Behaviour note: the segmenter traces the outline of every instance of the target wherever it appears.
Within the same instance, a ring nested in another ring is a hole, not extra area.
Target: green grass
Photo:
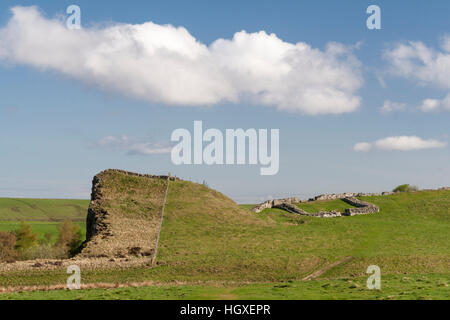
[[[120,283],[154,280],[169,285],[175,281],[198,283],[210,281],[239,283],[252,282],[290,283],[284,288],[285,297],[340,298],[386,298],[392,295],[396,298],[439,298],[443,289],[434,287],[434,282],[449,278],[449,269],[450,191],[429,191],[362,198],[380,207],[380,213],[360,216],[325,219],[297,215],[276,209],[268,209],[258,214],[249,211],[250,206],[239,206],[221,194],[202,185],[179,181],[170,183],[160,240],[157,267],[102,270],[82,270],[82,282],[87,283],[105,282]],[[65,270],[51,271],[13,272],[0,276],[0,286],[64,284],[67,277]],[[349,280],[364,279],[368,265],[379,265],[384,278],[393,283],[392,289],[381,296],[368,296],[365,291],[351,290],[347,286]],[[272,285],[252,285],[231,289],[237,297],[262,297],[277,298]],[[322,280],[307,283],[299,282],[303,277],[347,256],[354,257],[351,261],[333,268],[321,276]],[[322,210],[342,210],[349,206],[340,200],[304,204],[304,209],[311,212]],[[186,292],[180,286],[169,290],[154,288],[147,289],[157,294],[172,297],[172,292],[178,292],[174,297],[196,297],[198,287]],[[117,290],[117,297],[137,297],[142,294],[142,289]],[[212,297],[222,294],[220,290],[203,288]],[[414,277],[418,275],[414,283],[402,283],[404,277]],[[430,280],[429,286],[424,284],[416,285],[422,276]],[[329,285],[317,285],[322,281],[330,281]],[[102,295],[101,291],[92,290],[93,294]],[[50,298],[58,293],[47,293]],[[108,291],[114,299],[114,291]],[[224,292],[229,293],[229,286]]]
[[[29,221],[61,221],[67,219],[74,221],[85,221],[89,200],[77,200],[55,199],[26,199],[0,198],[0,221],[15,221],[23,219]]]
[[[365,198],[382,209],[379,214],[329,219],[300,216],[274,209],[265,210],[259,214],[246,215],[238,212],[236,220],[224,214],[228,210],[212,203],[207,195],[200,199],[194,185],[189,188],[175,182],[170,188],[166,210],[166,216],[161,234],[159,262],[173,278],[179,280],[198,279],[272,281],[299,279],[327,264],[350,255],[354,260],[339,268],[339,272],[330,271],[331,276],[363,276],[368,265],[378,264],[384,272],[391,274],[405,273],[448,273],[450,214],[450,191],[424,192]],[[337,209],[345,204],[341,201],[310,203],[316,209]],[[196,204],[191,198],[203,201]]]
[[[142,268],[101,271],[83,270],[84,281],[88,283],[99,282],[118,282],[156,280],[162,282],[183,281],[222,281],[253,282],[298,280],[333,262],[348,256],[355,257],[352,261],[328,271],[323,278],[364,277],[368,265],[379,265],[383,274],[448,274],[450,217],[449,213],[450,191],[425,192],[368,198],[364,200],[377,204],[382,211],[378,214],[328,219],[300,216],[275,209],[265,210],[259,214],[240,208],[222,195],[199,185],[177,182],[170,185],[157,262],[159,266],[153,269]],[[18,273],[0,277],[0,286],[15,285],[51,284],[64,283],[66,276],[63,269],[60,273],[29,272],[25,275]]]
[[[56,241],[58,234],[57,226],[59,222],[69,219],[77,224],[81,227],[83,240],[85,236],[87,209],[89,205],[89,200],[48,199],[30,199],[8,198],[0,198],[0,231],[13,231],[17,230],[20,224],[21,219],[31,226],[32,231],[38,234],[40,240],[44,240],[44,236],[47,232],[53,235],[52,240]]]
[[[304,210],[309,213],[315,213],[321,211],[330,211],[334,210],[338,211],[343,212],[347,209],[353,208],[354,207],[350,205],[344,201],[339,199],[335,200],[325,201],[319,201],[304,203],[297,204],[298,207]]]
[[[398,275],[382,277],[380,290],[369,290],[366,286],[366,278],[330,280],[298,281],[292,281],[281,283],[264,283],[239,286],[227,285],[208,286],[202,285],[187,285],[179,286],[169,285],[133,288],[99,289],[77,290],[79,291],[60,290],[48,292],[37,291],[33,292],[23,292],[11,294],[0,294],[0,300],[13,300],[17,299],[34,300],[39,299],[62,300],[113,300],[117,299],[150,300],[182,299],[195,300],[204,299],[217,300],[221,299],[228,300],[252,300],[256,299],[281,300],[290,299],[301,300],[312,299],[316,300],[325,299],[354,300],[358,299],[371,300],[397,300],[438,299],[445,300],[450,298],[449,279],[447,275],[411,275],[407,276]]]
[[[56,242],[58,235],[58,231],[57,227],[59,223],[55,222],[28,221],[25,222],[30,225],[33,232],[38,234],[39,240],[45,240],[44,236],[48,233],[52,234],[52,242]],[[0,221],[0,231],[15,231],[20,227],[20,222],[16,221]],[[82,240],[85,241],[86,225],[84,222],[74,222],[80,226],[82,233]]]

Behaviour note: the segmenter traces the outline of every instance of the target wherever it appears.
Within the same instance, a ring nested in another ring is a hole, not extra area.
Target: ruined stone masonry
[[[365,196],[382,195],[393,194],[385,192],[385,193],[379,194],[347,193],[326,195],[321,195],[309,200],[310,201],[318,201],[340,199],[355,207],[355,208],[346,209],[344,213],[337,211],[324,212],[322,211],[315,213],[309,213],[296,206],[295,203],[307,202],[305,201],[300,201],[297,197],[273,200],[269,200],[259,205],[252,209],[256,214],[268,208],[277,208],[292,213],[307,216],[326,218],[332,218],[344,216],[351,216],[364,214],[377,213],[379,212],[379,208],[373,204],[359,200],[354,196]]]
[[[300,202],[299,198],[295,197],[291,198],[282,199],[274,200],[268,200],[259,205],[252,209],[254,212],[258,213],[268,208],[274,208],[279,205],[285,205],[294,203],[298,203]]]
[[[86,220],[86,240],[83,244],[77,257],[81,259],[87,258],[128,259],[139,257],[150,257],[154,255],[161,224],[161,209],[164,205],[168,182],[181,179],[169,175],[155,175],[141,174],[115,169],[108,169],[96,175],[93,179],[91,199]],[[130,202],[131,209],[138,208],[143,211],[136,215],[125,214],[120,204],[122,200],[127,201],[127,196],[120,188],[121,179],[113,180],[123,176],[137,177],[141,183],[130,184],[130,188],[139,195],[139,201],[133,198]],[[159,181],[164,180],[164,184]],[[153,186],[157,187],[154,191]]]
[[[346,209],[345,214],[343,215],[350,216],[373,213],[377,213],[379,212],[379,208],[375,205],[367,202],[365,202],[353,197],[342,198],[343,202],[344,201],[355,207],[355,208]]]
[[[91,197],[91,202],[88,211],[86,222],[86,238],[88,242],[95,235],[104,232],[104,237],[109,236],[107,223],[105,223],[106,217],[109,213],[98,204],[100,203],[102,198],[101,187],[101,183],[99,177],[102,173],[111,172],[119,173],[130,176],[135,176],[148,178],[159,179],[165,180],[170,179],[170,181],[177,181],[182,180],[176,177],[160,175],[161,176],[156,175],[142,174],[136,173],[118,169],[107,169],[97,175],[93,178]]]
[[[258,205],[252,209],[253,212],[258,213],[268,208],[277,208],[289,212],[301,215],[327,218],[332,217],[350,216],[374,213],[379,213],[379,208],[375,205],[358,199],[355,197],[378,196],[383,196],[396,194],[393,192],[383,192],[381,193],[349,193],[327,194],[322,194],[308,200],[301,200],[296,197],[266,201]],[[336,211],[327,212],[309,213],[296,206],[295,204],[308,202],[319,201],[337,200],[340,199],[355,207],[355,208],[346,209],[344,213]],[[441,191],[450,190],[450,187],[443,187],[436,190]],[[420,191],[437,191],[433,189],[426,189]]]
[[[170,177],[166,175],[156,175],[144,174],[136,173],[118,169],[107,169],[100,173],[100,174],[106,172],[114,172],[126,175],[133,176],[143,177],[157,179],[161,179],[165,180],[169,179],[171,181],[181,181],[181,179],[177,177],[170,176]]]
[[[307,200],[310,201],[319,201],[332,200],[348,198],[354,197],[375,196],[382,196],[395,194],[392,192],[383,192],[381,193],[350,193],[330,194],[325,194],[317,196],[314,198]]]

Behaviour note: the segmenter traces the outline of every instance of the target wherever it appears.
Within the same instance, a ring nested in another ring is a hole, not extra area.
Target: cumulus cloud
[[[410,41],[406,43],[402,43],[398,44],[384,53],[384,58],[388,60],[391,66],[391,72],[397,75],[410,79],[414,79],[423,85],[435,85],[445,89],[450,89],[450,41],[448,37],[441,42],[441,50],[437,50],[433,48],[428,47],[421,42]]]
[[[425,140],[419,137],[415,136],[399,136],[395,137],[390,137],[376,141],[375,145],[378,149],[385,150],[395,150],[404,151],[425,149],[436,148],[442,148],[446,146],[446,143],[431,139],[429,140]]]
[[[355,144],[354,151],[359,152],[368,152],[373,148],[377,148],[378,150],[395,151],[408,151],[426,149],[438,148],[442,148],[446,147],[447,143],[432,139],[426,140],[416,136],[396,136],[392,137],[389,137],[372,142],[374,143],[363,142]]]
[[[450,89],[450,35],[441,39],[440,49],[429,47],[421,42],[410,41],[406,43],[401,43],[388,50],[384,54],[384,58],[388,60],[390,64],[390,72],[398,76],[415,80],[419,85],[426,86],[426,85],[440,88],[446,91]],[[450,111],[450,92],[443,100],[429,98],[424,100],[420,109],[425,112],[436,111]]]
[[[424,112],[429,112],[446,111],[450,111],[450,94],[448,94],[445,98],[441,100],[435,99],[427,99],[423,100],[420,110]]]
[[[361,142],[356,144],[355,144],[353,148],[355,152],[367,152],[371,150],[373,144],[365,142]]]
[[[389,100],[386,100],[380,110],[382,114],[388,114],[392,112],[395,112],[402,111],[406,110],[406,105],[405,103],[393,102]]]
[[[195,39],[185,28],[148,22],[143,24],[117,24],[103,28],[68,30],[62,20],[44,18],[36,7],[13,7],[12,17],[6,26],[0,30],[0,58],[12,63],[29,65],[44,70],[54,70],[76,79],[146,101],[181,106],[207,106],[225,102],[237,103],[246,102],[264,106],[272,106],[282,110],[312,114],[336,114],[354,111],[360,106],[360,98],[356,93],[363,83],[360,63],[353,53],[353,48],[337,43],[329,43],[324,50],[313,48],[306,43],[289,43],[263,31],[255,33],[237,32],[232,39],[218,39],[208,46]]]
[[[159,145],[147,143],[139,142],[132,139],[125,135],[119,137],[113,136],[107,136],[100,139],[94,146],[100,148],[107,150],[114,151],[120,151],[125,152],[129,155],[143,155],[162,154],[171,153],[171,147],[166,147]]]

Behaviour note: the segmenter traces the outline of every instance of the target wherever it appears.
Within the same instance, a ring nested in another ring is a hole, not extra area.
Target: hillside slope
[[[66,219],[69,219],[73,221],[85,221],[87,208],[89,204],[89,200],[50,199],[34,199],[12,198],[0,198],[0,221],[18,221],[22,219],[29,221],[62,221]]]
[[[64,267],[74,263],[82,266],[84,283],[155,281],[159,283],[176,282],[228,282],[244,284],[250,282],[279,282],[303,279],[322,270],[319,278],[350,278],[365,277],[368,265],[378,265],[383,275],[426,274],[449,275],[450,255],[450,239],[448,235],[450,228],[450,190],[428,191],[361,198],[380,207],[378,214],[327,219],[298,215],[276,209],[268,209],[256,214],[246,206],[240,206],[222,194],[203,185],[174,179],[169,182],[156,265],[149,267],[150,255],[154,251],[164,197],[168,182],[167,177],[144,176],[108,169],[95,177],[88,219],[88,240],[82,253],[74,259],[62,262],[62,267],[54,264],[44,266],[57,272],[44,272],[32,261],[1,266],[0,286],[41,283],[46,284],[65,283],[67,276]],[[308,210],[314,212],[323,208],[337,209],[341,202],[308,202]],[[26,270],[28,276],[24,277],[18,270]],[[95,265],[91,262],[98,259],[101,263]]]
[[[384,273],[447,273],[449,264],[450,190],[431,191],[362,198],[380,207],[380,214],[330,219],[323,219],[298,215],[274,209],[267,209],[258,214],[238,205],[226,196],[203,185],[185,181],[170,181],[169,185],[156,262],[156,266],[146,278],[165,281],[186,280],[215,281],[280,281],[292,279],[301,279],[313,273],[347,257],[352,258],[326,272],[321,277],[364,276],[368,266],[374,264],[379,265]],[[99,257],[149,256],[154,252],[157,233],[167,180],[131,175],[109,169],[94,178],[93,198],[89,211],[87,232],[89,240],[80,257],[86,258]],[[98,230],[92,233],[90,220],[93,216],[100,218],[96,224]],[[327,204],[318,201],[319,206]]]
[[[163,227],[161,233],[158,278],[185,280],[187,279],[245,281],[267,281],[299,279],[346,257],[354,258],[326,273],[321,277],[364,276],[368,266],[374,264],[379,265],[384,273],[394,274],[405,273],[446,273],[450,264],[450,239],[447,234],[450,229],[450,190],[430,191],[365,198],[363,200],[376,204],[381,210],[379,214],[331,219],[304,217],[276,209],[267,209],[257,215],[246,209],[237,210],[232,202],[206,187],[185,182],[175,182],[170,184]],[[316,205],[312,201],[311,208]],[[319,207],[325,204],[320,202]]]

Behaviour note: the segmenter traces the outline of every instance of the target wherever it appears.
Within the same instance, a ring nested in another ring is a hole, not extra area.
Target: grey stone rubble
[[[327,194],[319,195],[315,197],[308,200],[309,201],[319,201],[332,200],[348,198],[354,197],[375,196],[380,196],[391,195],[395,193],[393,192],[383,192],[381,193],[347,193],[331,194]]]
[[[289,198],[273,200],[268,200],[258,205],[254,208],[252,210],[257,213],[258,213],[268,208],[273,208],[280,205],[286,205],[294,203],[298,203],[300,202],[299,198],[295,197],[291,198]]]
[[[394,192],[390,192],[370,193],[360,193],[362,192],[357,193],[347,192],[349,193],[327,194],[322,194],[308,200],[308,202],[313,201],[318,201],[333,200],[340,199],[357,197],[376,196],[383,196],[396,194]],[[443,191],[450,190],[450,187],[440,187],[442,188],[434,189],[426,189],[415,191],[412,192],[429,191]],[[302,202],[304,201],[299,201]]]

